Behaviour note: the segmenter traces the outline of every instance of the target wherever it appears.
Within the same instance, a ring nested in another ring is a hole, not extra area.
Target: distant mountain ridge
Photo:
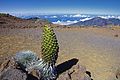
[[[7,14],[1,14],[0,17],[0,26],[7,27],[7,26],[10,27],[22,27],[27,26],[27,27],[31,26],[29,27],[36,26],[41,26],[45,24],[51,24],[60,25],[58,26],[62,25],[77,26],[84,26],[82,27],[87,26],[103,26],[107,27],[108,25],[108,28],[110,24],[112,26],[120,25],[120,16],[118,15],[115,16],[114,14],[114,16],[110,15],[90,15],[70,14],[58,14],[54,15],[56,14],[52,15],[25,15],[17,16],[17,17]]]
[[[25,19],[14,16],[13,16],[9,14],[0,13],[0,28],[31,28],[42,27],[44,25],[49,24],[53,24],[51,23],[50,23],[46,20],[44,20],[36,18]]]
[[[111,18],[105,19],[100,17],[96,17],[85,21],[80,21],[76,23],[69,25],[72,26],[103,26],[112,25],[117,26],[115,25],[120,25],[120,19],[115,18]]]

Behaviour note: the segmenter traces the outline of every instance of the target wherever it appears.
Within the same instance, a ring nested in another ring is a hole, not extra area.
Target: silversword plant
[[[57,74],[56,72],[55,65],[58,55],[59,46],[57,40],[56,36],[52,28],[48,27],[49,26],[44,26],[43,28],[43,32],[41,44],[42,44],[41,47],[42,58],[40,60],[34,52],[30,51],[22,51],[17,53],[15,57],[16,62],[24,69],[29,72],[33,69],[39,70],[40,73],[42,77],[42,80],[51,80],[56,79]]]

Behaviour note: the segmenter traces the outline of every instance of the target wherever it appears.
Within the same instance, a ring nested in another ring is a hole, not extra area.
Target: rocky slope
[[[33,28],[40,27],[46,24],[52,24],[47,21],[48,20],[34,19],[22,19],[11,15],[7,14],[0,13],[0,28]]]

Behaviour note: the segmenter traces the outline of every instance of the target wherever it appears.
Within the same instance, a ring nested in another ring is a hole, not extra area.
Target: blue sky
[[[76,13],[85,14],[109,14],[120,15],[120,0],[0,0],[0,12],[13,13],[22,13],[24,14],[37,13],[35,14],[39,13],[54,14],[61,13],[65,13],[65,14],[67,13],[72,14]]]

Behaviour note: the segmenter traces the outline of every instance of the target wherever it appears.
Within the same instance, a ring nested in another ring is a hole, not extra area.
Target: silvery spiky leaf
[[[18,64],[24,69],[29,67],[35,64],[36,62],[36,60],[37,62],[39,58],[37,56],[34,52],[30,51],[21,51],[17,53],[16,54],[15,59]]]
[[[42,80],[52,80],[56,79],[57,73],[55,67],[56,66],[52,66],[45,62],[43,62],[45,61],[41,59],[39,60],[32,66],[27,68],[28,72],[29,71],[33,69],[39,70],[40,73],[38,74],[41,74]]]
[[[56,71],[54,66],[52,66],[44,61],[45,60],[39,59],[38,58],[35,53],[34,53],[31,51],[21,51],[17,53],[16,54],[15,59],[16,61],[20,66],[22,68],[27,71],[28,71],[29,74],[33,69],[40,71],[39,72],[38,74],[40,74],[42,78],[42,80],[52,80],[56,78]]]

